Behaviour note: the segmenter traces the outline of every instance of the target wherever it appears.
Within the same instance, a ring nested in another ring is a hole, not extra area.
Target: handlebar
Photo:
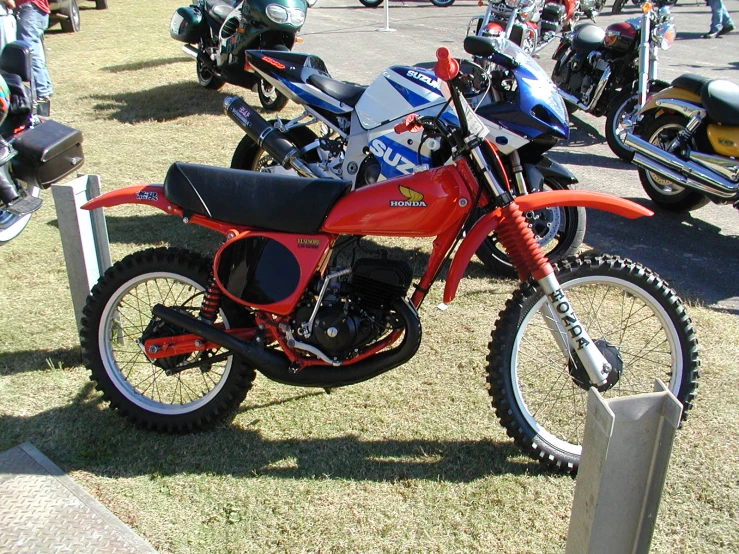
[[[455,59],[451,57],[449,50],[445,47],[441,47],[436,51],[437,62],[434,68],[434,73],[441,79],[448,82],[455,78],[459,72],[459,62]]]
[[[423,126],[418,122],[418,118],[417,114],[409,114],[403,122],[399,123],[394,126],[394,130],[396,134],[401,134],[407,131],[414,133],[419,131],[423,129]]]

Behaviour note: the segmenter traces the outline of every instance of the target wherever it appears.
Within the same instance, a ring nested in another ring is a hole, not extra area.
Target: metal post
[[[393,32],[397,30],[389,27],[389,0],[384,0],[385,27],[376,29],[377,31],[382,32]]]
[[[55,204],[59,229],[75,315],[75,319],[79,330],[83,308],[90,291],[101,275],[111,264],[108,237],[104,216],[101,209],[92,212],[80,209],[88,200],[100,194],[100,180],[98,175],[86,175],[64,184],[56,184],[51,187]]]
[[[590,389],[582,455],[577,479],[565,554],[627,554],[647,553],[650,547],[675,432],[681,419],[682,405],[660,380],[656,380],[653,393],[613,399],[606,402],[594,388]]]

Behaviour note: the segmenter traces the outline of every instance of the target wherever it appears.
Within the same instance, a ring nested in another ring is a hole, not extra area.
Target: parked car
[[[64,32],[78,32],[80,29],[80,13],[78,0],[50,0],[50,6],[51,12],[50,21],[50,25],[58,22]],[[107,0],[91,0],[95,2],[95,7],[99,10],[107,8]]]

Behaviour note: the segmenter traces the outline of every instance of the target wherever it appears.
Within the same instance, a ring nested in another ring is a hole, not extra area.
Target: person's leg
[[[45,63],[45,54],[42,40],[44,32],[48,26],[49,16],[31,4],[23,4],[18,11],[18,19],[17,38],[30,44],[32,51],[32,65],[37,98],[49,97],[53,91],[50,78]]]

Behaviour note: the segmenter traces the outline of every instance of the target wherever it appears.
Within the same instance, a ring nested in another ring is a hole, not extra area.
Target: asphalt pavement
[[[582,189],[605,192],[628,198],[655,210],[655,217],[627,220],[589,209],[585,242],[599,250],[630,257],[654,269],[684,296],[739,316],[739,212],[731,206],[711,204],[689,214],[674,214],[658,209],[649,199],[640,184],[636,168],[621,161],[612,154],[604,139],[605,119],[578,113],[572,118],[571,139],[552,151],[551,157],[564,164],[578,177]],[[466,57],[462,45],[470,18],[485,11],[476,1],[459,0],[451,7],[439,8],[427,1],[390,1],[388,7],[366,8],[357,0],[320,0],[310,9],[301,35],[304,41],[293,49],[321,56],[333,78],[368,85],[385,67],[433,60],[436,49],[445,45],[456,57]],[[659,78],[669,81],[686,72],[739,82],[739,31],[714,39],[703,39],[702,35],[708,31],[711,13],[703,1],[680,0],[673,9],[678,35],[673,47],[660,53]],[[620,15],[610,15],[611,0],[595,23],[603,27],[640,15],[638,7],[629,3]],[[537,60],[550,75],[553,65],[551,56],[556,46],[556,40],[541,52]],[[739,0],[725,0],[725,4],[739,29]]]

